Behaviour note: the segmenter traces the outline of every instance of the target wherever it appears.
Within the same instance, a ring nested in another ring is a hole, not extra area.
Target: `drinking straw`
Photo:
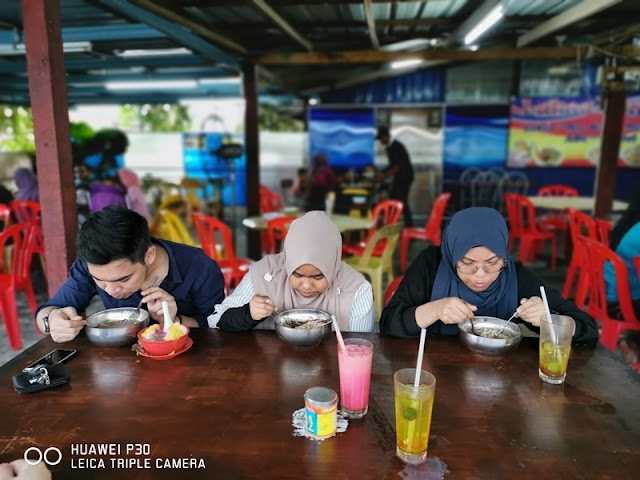
[[[545,291],[544,286],[540,285],[540,290],[544,305],[547,319],[550,325],[553,325],[553,323]],[[551,328],[550,331],[553,332],[553,328]],[[556,343],[555,340],[554,343]]]
[[[332,320],[335,328],[336,335],[340,348],[344,351],[346,351],[346,347],[339,327],[338,322],[335,316],[336,315],[331,315]]]
[[[423,354],[426,336],[426,328],[421,328],[420,343],[417,362],[414,383],[414,388],[418,388],[419,386],[420,375],[422,367],[423,358]]]

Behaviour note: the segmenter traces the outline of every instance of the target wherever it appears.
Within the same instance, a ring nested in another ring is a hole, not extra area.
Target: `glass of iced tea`
[[[397,447],[396,453],[399,458],[408,463],[417,464],[426,461],[428,443],[436,383],[435,377],[429,372],[421,370],[418,388],[414,386],[416,369],[408,368],[397,371],[394,375],[394,387]]]
[[[551,314],[551,323],[545,314],[541,317],[540,326],[539,363],[539,376],[544,381],[553,384],[560,384],[565,381],[572,340],[575,330],[575,322],[570,316]]]

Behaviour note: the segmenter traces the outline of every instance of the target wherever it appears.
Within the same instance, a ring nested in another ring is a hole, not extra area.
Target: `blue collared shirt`
[[[195,318],[200,327],[208,327],[207,316],[213,312],[215,305],[221,303],[224,298],[224,277],[217,263],[198,248],[163,240],[152,238],[152,242],[161,246],[166,250],[169,260],[169,272],[159,286],[175,298],[179,314]],[[71,305],[80,313],[86,309],[94,296],[98,294],[102,300],[106,309],[122,307],[136,307],[142,297],[139,291],[125,299],[115,299],[98,287],[88,270],[87,263],[77,258],[69,270],[69,277],[46,304],[38,310],[50,306],[66,307]]]

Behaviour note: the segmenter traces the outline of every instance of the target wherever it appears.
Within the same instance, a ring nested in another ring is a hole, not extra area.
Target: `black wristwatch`
[[[53,313],[60,309],[53,309],[44,316],[41,318],[44,329],[44,333],[50,333],[49,316]]]

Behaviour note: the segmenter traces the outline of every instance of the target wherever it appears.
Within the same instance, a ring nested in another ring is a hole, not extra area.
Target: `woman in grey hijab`
[[[274,312],[297,308],[309,308],[320,309],[336,316],[342,331],[375,331],[372,287],[363,275],[357,272],[341,260],[342,241],[340,233],[335,225],[323,211],[311,211],[292,223],[285,239],[283,253],[266,256],[251,266],[249,272],[243,279],[234,292],[223,301],[208,318],[210,326],[226,330],[242,331],[257,328],[274,328],[271,316]]]

